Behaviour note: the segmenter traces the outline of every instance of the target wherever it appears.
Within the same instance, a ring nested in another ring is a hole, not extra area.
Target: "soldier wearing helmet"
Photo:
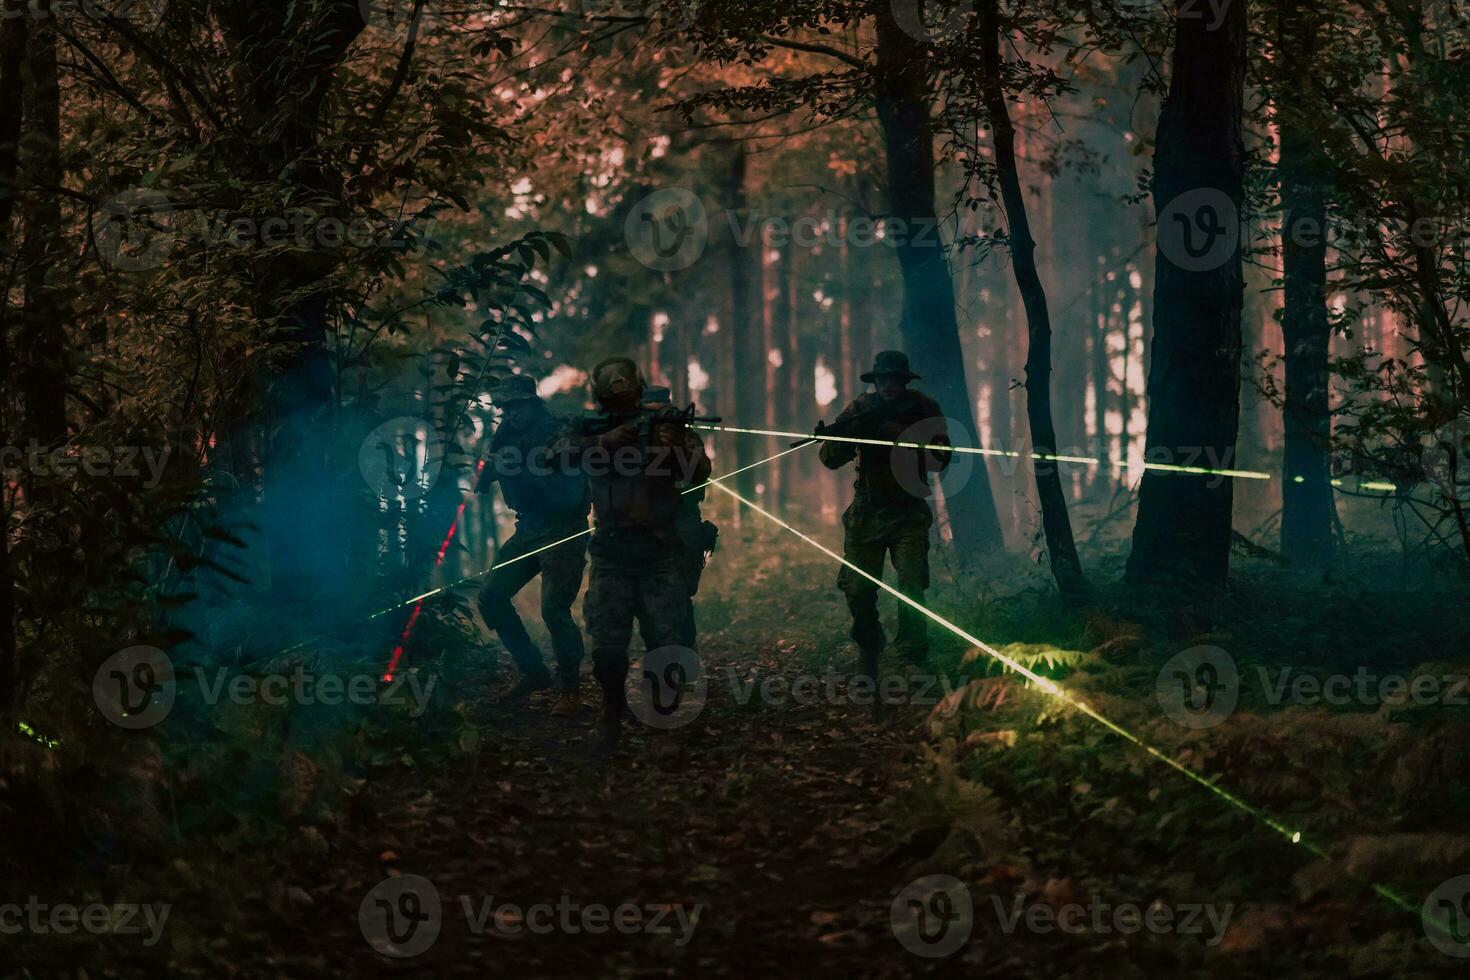
[[[565,466],[577,466],[586,474],[591,490],[595,529],[590,547],[591,571],[584,613],[592,642],[593,669],[602,689],[604,705],[598,733],[603,747],[616,745],[627,710],[625,686],[629,667],[628,650],[636,618],[650,649],[683,645],[687,638],[688,586],[680,568],[681,545],[678,532],[680,489],[707,481],[711,467],[700,438],[683,424],[655,420],[657,407],[644,404],[646,385],[636,363],[624,356],[603,360],[593,370],[591,380],[599,410],[564,432],[552,447]]]

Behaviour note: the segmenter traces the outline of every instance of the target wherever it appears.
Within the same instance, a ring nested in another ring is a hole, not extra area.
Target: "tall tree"
[[[325,283],[340,259],[325,249],[298,248],[275,257],[257,311],[270,332],[291,346],[267,378],[269,433],[265,473],[266,539],[270,551],[273,589],[285,595],[314,595],[345,580],[346,545],[334,536],[332,488],[326,478],[334,402],[334,376],[328,344],[329,320],[337,300]],[[324,0],[300,5],[290,0],[265,0],[253,4],[218,6],[216,12],[233,66],[234,102],[249,151],[238,163],[257,180],[285,179],[294,186],[288,198],[334,214],[342,211],[345,175],[314,152],[322,136],[324,109],[333,90],[332,81],[352,43],[364,27],[369,7],[349,0]],[[412,60],[415,33],[411,30],[403,58]],[[412,13],[417,22],[422,5],[416,2]]]
[[[722,63],[765,61],[774,47],[832,61],[836,70],[810,73],[777,71],[757,85],[717,90],[678,102],[677,108],[691,119],[697,107],[751,111],[768,118],[774,110],[787,113],[816,109],[828,121],[845,118],[875,103],[883,138],[890,241],[904,281],[899,334],[914,366],[951,421],[952,434],[969,445],[978,445],[975,409],[955,309],[954,289],[936,206],[933,111],[935,66],[929,47],[899,25],[892,4],[857,0],[849,3],[804,2],[770,7],[724,4],[702,13],[693,34],[703,53]],[[963,556],[1002,547],[1002,539],[987,471],[977,466],[968,482],[944,495],[956,548]],[[835,25],[851,32],[846,47],[827,42]],[[876,44],[863,39],[868,23],[876,25]],[[868,327],[878,336],[881,327],[870,314]]]
[[[885,140],[889,213],[899,232],[893,249],[903,271],[904,293],[900,328],[908,354],[947,417],[964,428],[961,437],[971,446],[979,446],[978,429],[966,371],[967,359],[959,338],[953,281],[940,234],[935,195],[935,162],[932,117],[931,68],[925,46],[900,26],[890,5],[880,5],[876,17],[877,44],[874,77],[877,109]],[[1000,548],[1003,542],[986,468],[977,466],[964,485],[944,494],[957,551],[963,554]]]
[[[24,296],[14,356],[26,368],[19,373],[18,386],[22,404],[22,436],[49,450],[64,440],[67,432],[65,409],[66,373],[64,365],[66,310],[65,288],[59,284],[54,269],[63,251],[61,202],[54,187],[61,172],[60,146],[60,94],[57,57],[57,31],[55,18],[38,19],[30,26],[25,63],[25,127],[21,137],[21,166],[25,175],[25,192],[20,205],[24,236],[19,253]]]
[[[982,92],[994,138],[996,175],[1009,228],[1008,240],[1015,279],[1023,301],[1027,323],[1028,347],[1025,365],[1027,412],[1033,455],[1033,468],[1052,571],[1060,592],[1073,596],[1085,592],[1085,581],[1080,564],[1057,464],[1045,457],[1056,455],[1057,443],[1051,405],[1051,365],[1052,333],[1047,297],[1034,260],[1036,247],[1018,174],[1014,130],[1004,92],[1000,48],[1002,32],[998,0],[987,0],[980,22],[983,63]]]
[[[753,380],[764,377],[763,333],[756,320],[756,292],[760,279],[758,263],[760,256],[741,237],[739,229],[748,226],[747,172],[748,157],[743,144],[735,144],[726,177],[724,206],[732,219],[726,223],[730,230],[728,253],[731,308],[730,335],[734,414],[739,420],[764,418],[764,385]],[[735,468],[744,468],[756,461],[758,444],[746,439],[734,443]],[[760,473],[755,469],[746,469],[736,476],[737,488],[749,499],[755,499],[755,489]]]
[[[1238,426],[1241,378],[1243,265],[1237,224],[1243,207],[1245,154],[1242,134],[1247,25],[1245,3],[1227,4],[1220,24],[1199,16],[1187,0],[1176,5],[1171,77],[1158,128],[1152,194],[1159,221],[1151,365],[1148,380],[1149,414],[1144,461],[1173,467],[1202,461],[1217,466],[1233,463]],[[1217,476],[1150,468],[1144,475],[1126,577],[1138,584],[1175,576],[1205,584],[1223,584],[1227,576],[1232,539],[1233,481]]]
[[[1329,459],[1332,429],[1329,399],[1331,327],[1326,303],[1327,259],[1327,203],[1331,164],[1313,125],[1321,104],[1312,94],[1320,67],[1317,61],[1319,27],[1315,9],[1300,0],[1280,0],[1275,64],[1278,79],[1274,100],[1280,135],[1279,177],[1281,202],[1284,297],[1283,326],[1285,379],[1283,499],[1281,546],[1285,555],[1314,565],[1328,561],[1334,552],[1333,517],[1334,502]]]
[[[6,16],[0,23],[0,90],[17,94],[0,105],[0,267],[11,268],[11,225],[17,193],[18,149],[25,99],[21,96],[28,22],[26,17],[9,16],[13,4],[7,0],[5,7]],[[15,585],[10,566],[10,504],[8,488],[0,482],[0,721],[8,721],[13,711],[16,679]],[[9,304],[0,309],[0,446],[9,444],[11,433],[7,421],[11,356],[9,346]]]

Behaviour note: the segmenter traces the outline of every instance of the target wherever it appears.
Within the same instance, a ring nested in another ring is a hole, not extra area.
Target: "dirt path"
[[[488,737],[475,771],[442,772],[406,796],[379,801],[357,839],[334,845],[331,881],[298,884],[299,918],[271,944],[280,952],[306,951],[305,962],[292,955],[292,976],[426,972],[435,975],[794,975],[819,971],[855,976],[907,975],[942,966],[903,950],[891,931],[889,905],[908,880],[913,848],[885,822],[884,810],[920,772],[915,728],[928,709],[901,706],[880,724],[847,694],[847,684],[811,670],[811,657],[840,624],[825,578],[781,575],[762,603],[759,569],[742,603],[716,607],[700,646],[709,681],[707,702],[695,720],[676,730],[636,729],[609,758],[594,751],[595,685],[580,719],[551,720],[544,693],[520,710],[477,700],[475,720]],[[422,877],[440,899],[439,934],[422,953],[396,961],[372,951],[359,925],[359,907],[371,889],[393,874]],[[630,905],[638,912],[623,911],[622,928],[591,935],[584,909]],[[772,639],[771,623],[792,623],[800,610],[822,609],[821,622]],[[787,694],[789,683],[804,674],[822,685],[815,697]],[[770,677],[766,703],[749,682]]]

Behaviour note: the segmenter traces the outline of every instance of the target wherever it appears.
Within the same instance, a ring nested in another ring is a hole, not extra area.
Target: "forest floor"
[[[864,693],[849,686],[852,654],[832,560],[771,528],[728,533],[697,602],[708,699],[693,721],[672,730],[636,727],[610,756],[594,750],[595,684],[579,719],[552,720],[546,693],[517,708],[498,701],[511,678],[491,648],[436,639],[435,666],[452,684],[448,751],[423,754],[410,747],[350,771],[328,813],[294,806],[276,836],[195,835],[194,845],[129,872],[172,908],[166,940],[153,950],[109,937],[105,959],[72,943],[65,967],[50,948],[24,976],[224,975],[254,977],[445,975],[614,976],[966,975],[1020,977],[1444,976],[1463,963],[1430,941],[1418,911],[1432,890],[1469,871],[1470,709],[1449,689],[1436,702],[1323,704],[1294,687],[1296,674],[1353,676],[1364,665],[1389,676],[1454,678],[1470,670],[1462,583],[1383,571],[1304,585],[1263,561],[1243,562],[1237,585],[1225,596],[1150,606],[1105,583],[1085,605],[1063,604],[1033,569],[1008,572],[1009,591],[978,594],[966,581],[995,581],[995,570],[956,583],[940,561],[930,605],[1087,702],[1123,728],[1277,819],[1283,833],[1048,695],[936,625],[930,672],[886,658],[885,670],[905,677],[913,700],[875,721]],[[1179,651],[1204,646],[1226,651],[1239,675],[1236,708],[1205,727],[1177,723],[1157,695]],[[388,906],[432,925],[396,934],[398,958],[362,915]],[[314,794],[324,795],[330,752],[304,765]],[[1406,912],[1372,892],[1373,885],[1405,895]],[[1094,578],[1116,581],[1116,567],[1100,567]]]

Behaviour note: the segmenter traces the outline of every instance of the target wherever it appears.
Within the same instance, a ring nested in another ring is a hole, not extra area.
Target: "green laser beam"
[[[62,744],[61,740],[48,737],[39,732],[25,721],[16,721],[15,730],[21,734],[39,743],[48,749],[53,749]]]
[[[1260,809],[1138,737],[1050,679],[1036,673],[1014,659],[1005,655],[977,637],[861,568],[752,501],[723,485],[716,485],[722,491],[887,592],[1030,681],[1040,690],[1083,713],[1232,806],[1253,817],[1294,845],[1302,847],[1318,858],[1329,859],[1328,853],[1321,847],[1305,839],[1300,830],[1294,830]],[[1423,912],[1387,886],[1364,880],[1375,892],[1402,911],[1415,915]],[[1448,924],[1435,924],[1451,935]]]
[[[1026,454],[1019,451],[843,436],[817,435],[809,433],[700,424],[692,427],[713,431],[864,445],[919,449],[995,457],[1020,458]],[[1202,467],[1143,461],[1142,469],[1171,473],[1219,476],[1241,479],[1272,480],[1272,475],[1266,472],[1239,469]],[[1048,453],[1033,453],[1033,457],[1039,460],[1094,466],[1104,465],[1100,458]],[[1399,488],[1394,484],[1382,481],[1366,481],[1359,484],[1361,489],[1394,492]],[[1130,464],[1122,460],[1113,460],[1110,465],[1115,469],[1129,468]],[[1342,479],[1331,480],[1333,487],[1344,486]],[[1294,482],[1303,483],[1306,477],[1293,477]]]

